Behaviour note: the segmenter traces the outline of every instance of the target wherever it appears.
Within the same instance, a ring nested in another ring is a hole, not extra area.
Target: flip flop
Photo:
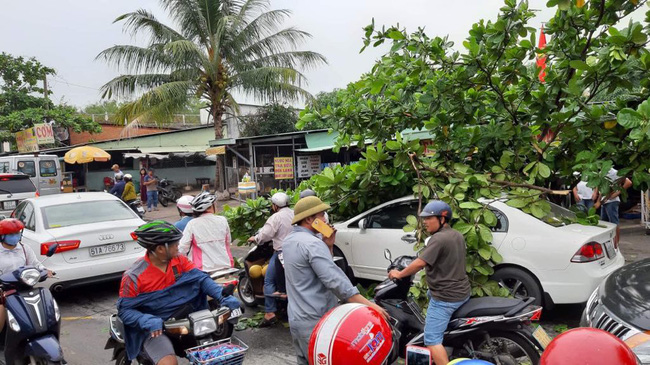
[[[260,321],[259,328],[262,328],[271,327],[275,325],[279,322],[277,316],[275,316],[270,319],[268,319],[264,318],[261,322]]]

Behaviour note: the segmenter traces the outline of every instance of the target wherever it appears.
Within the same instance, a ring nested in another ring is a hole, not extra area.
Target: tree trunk
[[[213,105],[211,108],[211,113],[213,118],[215,134],[215,139],[219,139],[223,138],[222,121],[223,113],[222,109],[220,105]],[[223,164],[223,160],[217,154],[216,162],[215,185],[215,190],[219,192],[223,191],[223,184],[222,177],[224,176],[223,172],[224,168]]]

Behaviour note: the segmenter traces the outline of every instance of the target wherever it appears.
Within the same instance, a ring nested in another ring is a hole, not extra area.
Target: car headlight
[[[58,304],[55,299],[52,299],[54,310],[55,315],[55,319],[57,322],[60,321],[61,318],[60,311]]]
[[[20,332],[20,326],[15,318],[11,312],[7,310],[7,317],[9,326],[12,331],[16,332]]]
[[[21,272],[20,278],[23,283],[31,287],[32,286],[36,285],[39,281],[41,277],[41,275],[39,271],[35,269],[27,269]]]
[[[192,323],[193,332],[195,337],[200,337],[213,332],[217,331],[217,325],[215,320],[212,316],[211,318],[202,319]]]
[[[625,342],[633,351],[640,360],[642,364],[650,364],[650,331],[643,333],[639,333],[625,340]]]

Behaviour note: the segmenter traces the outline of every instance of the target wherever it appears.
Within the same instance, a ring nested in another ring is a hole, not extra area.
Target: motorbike
[[[140,199],[136,199],[126,203],[140,218],[143,218],[145,214],[145,210]]]
[[[274,253],[272,241],[268,241],[260,244],[254,244],[244,258],[244,268],[240,273],[237,287],[240,299],[247,307],[255,307],[258,305],[263,305],[265,296],[263,291],[264,281],[264,276],[256,277],[251,277],[250,272],[250,268],[255,265],[264,266],[270,259]]]
[[[45,281],[48,277],[47,270],[40,270],[32,266],[26,266],[0,276],[0,287],[4,293],[6,301],[7,319],[5,327],[0,335],[1,343],[4,347],[4,360],[6,364],[62,365],[66,364],[59,340],[61,320],[61,313],[57,303],[48,288],[33,288],[37,283]],[[48,248],[46,256],[50,257],[57,251],[58,243]]]
[[[222,307],[214,300],[209,300],[209,309],[191,312],[189,308],[181,307],[163,324],[163,332],[171,341],[177,356],[185,358],[188,350],[221,342],[231,338],[235,326],[244,312],[243,308],[231,310],[227,307]],[[110,336],[105,346],[106,350],[113,349],[113,354],[111,360],[115,360],[115,365],[130,365],[127,355],[124,334],[124,324],[116,314],[112,314],[109,319]],[[227,278],[234,272],[230,270],[220,271],[209,273],[211,278],[217,282],[223,278]],[[144,365],[154,365],[146,358],[138,355],[137,363]],[[227,285],[224,289],[224,295],[232,295],[235,285]]]
[[[159,181],[157,190],[159,195],[158,199],[160,204],[164,207],[168,206],[169,202],[175,202],[182,196],[182,192],[173,185],[173,181],[164,178]]]
[[[454,313],[444,335],[443,343],[448,353],[450,359],[459,358],[473,358],[504,365],[525,364],[538,364],[540,356],[549,338],[541,326],[534,330],[530,321],[537,321],[541,317],[542,307],[533,305],[535,298],[529,298],[524,300],[494,297],[483,297],[481,298],[472,298]],[[419,306],[409,294],[414,275],[407,278],[392,280],[388,279],[376,286],[374,301],[398,321],[396,327],[400,334],[398,355],[404,358],[407,345],[424,346],[424,333],[425,319]],[[401,256],[392,261],[390,250],[385,250],[384,255],[390,263],[388,270],[403,270],[416,258],[411,256]],[[396,360],[396,355],[390,363]]]

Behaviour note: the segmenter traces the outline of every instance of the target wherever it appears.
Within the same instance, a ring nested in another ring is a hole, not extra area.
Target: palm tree
[[[238,109],[233,93],[251,96],[260,101],[283,99],[289,101],[312,98],[304,88],[306,78],[299,70],[326,63],[326,59],[318,53],[297,50],[299,45],[311,35],[294,27],[280,29],[283,22],[291,13],[287,9],[269,10],[269,0],[160,0],[162,9],[168,13],[176,27],[168,26],[157,20],[151,12],[141,9],[118,17],[114,22],[124,22],[124,30],[134,35],[144,33],[148,38],[148,46],[116,45],[103,51],[96,57],[116,66],[124,74],[113,79],[102,87],[102,98],[138,98],[121,106],[117,120],[145,120],[168,121],[194,97],[204,100],[214,123],[215,139],[223,138],[222,119],[226,113],[237,113]],[[216,188],[220,187],[222,172],[221,159],[217,159]]]

